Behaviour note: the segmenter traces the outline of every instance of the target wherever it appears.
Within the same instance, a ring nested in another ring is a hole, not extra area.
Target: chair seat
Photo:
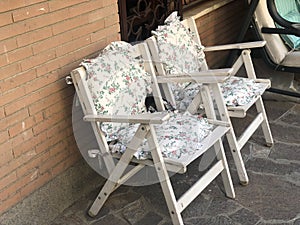
[[[256,97],[262,95],[266,89],[270,87],[270,81],[257,82],[257,80],[247,78],[235,77],[231,77],[224,83],[221,86],[222,93],[227,107],[231,110],[237,109],[238,110],[245,109],[245,106],[252,104]],[[187,106],[189,106],[195,96],[199,92],[198,84],[189,84],[185,88],[177,87],[173,87],[176,103],[177,108],[181,111],[186,110]]]
[[[199,117],[195,115],[191,115],[187,113],[182,114],[180,113],[172,113],[170,119],[162,124],[154,125],[157,136],[158,141],[163,157],[171,159],[179,160],[183,157],[188,157],[195,154],[195,152],[201,151],[202,147],[202,143],[203,139],[211,133],[215,127],[215,126],[207,122],[207,120]],[[125,147],[133,137],[135,133],[138,128],[139,124],[129,124],[126,126],[122,126],[114,135],[117,139],[116,143],[110,146],[111,151],[114,153],[118,152],[122,154],[125,150]],[[146,141],[146,139],[143,144],[135,155],[136,159],[147,159],[151,158],[150,150]]]
[[[252,100],[258,96],[262,95],[266,89],[269,85],[269,81],[268,83],[262,82],[257,82],[257,81],[253,79],[236,77],[231,77],[231,78],[221,85],[222,92],[225,102],[228,107],[234,107],[243,106],[247,105],[252,102]]]

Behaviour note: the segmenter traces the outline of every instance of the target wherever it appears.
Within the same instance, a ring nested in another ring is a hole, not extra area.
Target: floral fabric
[[[92,97],[95,108],[98,114],[113,115],[131,115],[139,113],[145,113],[145,99],[150,90],[150,77],[143,68],[140,59],[133,56],[134,47],[127,43],[123,42],[114,42],[104,49],[97,58],[86,60],[81,64],[87,69],[87,84]],[[171,119],[159,125],[155,125],[158,141],[164,157],[174,158],[178,159],[183,155],[192,154],[201,148],[201,141],[210,133],[213,128],[206,120],[198,117],[187,114],[180,114],[172,113]],[[124,152],[128,143],[132,138],[138,128],[139,124],[130,124],[102,123],[101,128],[106,134],[107,140],[111,141],[110,148],[112,152]],[[151,157],[150,149],[144,139],[143,144],[135,155],[139,159],[143,159]]]
[[[161,151],[162,151],[163,157],[178,159],[184,155],[192,155],[198,150],[202,148],[201,142],[206,136],[210,134],[214,127],[214,126],[208,123],[206,119],[186,113],[184,114],[175,113],[171,113],[171,118],[167,121],[162,124],[154,126]],[[123,153],[125,151],[125,147],[129,142],[135,133],[138,127],[138,124],[134,124],[118,132],[118,143],[112,146],[112,152],[119,152]],[[140,159],[144,159],[151,158],[150,148],[145,140],[135,155],[136,158]]]
[[[87,82],[93,101],[96,110],[98,114],[113,115],[133,115],[139,113],[146,112],[144,102],[145,97],[150,90],[147,89],[150,85],[151,80],[150,75],[144,71],[140,60],[133,57],[134,47],[127,43],[123,42],[114,42],[103,50],[97,58],[86,60],[81,64],[86,68],[88,76]],[[110,140],[114,139],[115,133],[125,124],[113,123],[103,123],[101,128],[108,136]]]
[[[160,60],[164,65],[167,74],[190,73],[200,71],[205,59],[205,56],[203,50],[203,46],[198,45],[193,39],[193,33],[182,25],[179,18],[175,12],[168,17],[163,26],[159,26],[157,30],[153,33],[156,37],[159,53]],[[245,78],[232,77],[220,86],[227,106],[239,106],[248,104],[255,96],[263,93],[262,85],[251,79]],[[174,85],[171,87],[175,97],[176,106],[180,111],[184,111],[191,102],[199,90],[199,84],[184,83],[186,84]]]
[[[252,79],[236,77],[231,77],[231,78],[221,85],[221,88],[224,99],[227,106],[240,106],[247,105],[251,100],[260,95],[262,95],[265,90],[265,85],[262,83],[258,83],[256,82]]]

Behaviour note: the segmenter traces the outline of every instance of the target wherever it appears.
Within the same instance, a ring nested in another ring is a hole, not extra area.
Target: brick
[[[42,76],[48,73],[56,71],[59,69],[60,69],[69,63],[74,61],[74,54],[68,54],[61,57],[56,57],[55,59],[51,60],[36,68],[38,78],[40,76]],[[78,62],[77,66],[79,64]]]
[[[13,171],[13,172],[4,177],[3,176],[0,180],[0,185],[1,189],[3,189],[8,186],[15,181],[16,181],[17,178],[16,171]]]
[[[49,138],[47,135],[47,131],[45,130],[44,130],[40,137],[44,140],[39,143],[37,143],[35,151],[39,154],[40,153],[48,151],[55,145],[65,139],[65,138],[61,133],[57,134],[56,135]]]
[[[45,118],[45,120],[38,124],[33,127],[33,130],[34,134],[38,134],[46,130],[51,126],[53,126],[61,120],[64,118],[62,118],[60,113],[56,113],[58,114],[55,114],[48,118]]]
[[[85,37],[78,39],[72,41],[64,45],[59,46],[56,50],[56,55],[59,57],[63,55],[67,54],[74,51],[75,50],[81,48],[90,44],[91,42],[91,40],[89,36],[85,36]]]
[[[75,155],[72,156],[74,157],[68,157],[64,160],[55,166],[52,170],[52,175],[53,177],[58,175],[60,174],[68,168],[75,164],[79,159],[79,154]]]
[[[40,99],[38,91],[37,93],[35,93],[29,94],[25,96],[26,95],[24,95],[25,92],[25,90],[19,90],[24,92],[24,93],[21,93],[22,94],[20,95],[25,97],[20,98],[16,98],[16,100],[13,100],[13,103],[10,103],[8,104],[4,107],[6,115],[10,115],[22,109],[27,107],[27,106],[31,104],[37,100]],[[11,96],[10,99],[12,98]]]
[[[32,50],[30,47],[25,47],[23,48],[19,48],[6,54],[5,55],[7,59],[7,61],[4,65],[16,62],[27,58],[32,56],[33,55]]]
[[[55,136],[63,130],[66,130],[70,128],[71,124],[65,120],[63,120],[57,124],[49,129],[47,132],[47,137],[49,137],[50,138]],[[71,116],[71,115],[72,114],[68,115]]]
[[[92,42],[95,42],[102,39],[107,36],[120,32],[120,30],[119,25],[113,25],[115,26],[108,27],[97,32],[91,34],[91,38]]]
[[[25,186],[26,184],[31,182],[37,178],[36,176],[36,172],[34,171],[22,177],[16,180],[17,181],[13,183],[3,190],[1,194],[2,201],[19,192],[21,188]]]
[[[2,40],[17,36],[18,35],[22,34],[29,31],[30,29],[30,28],[27,23],[26,23],[22,21],[20,22],[11,24],[6,26],[0,27],[0,40]]]
[[[25,71],[27,72],[20,73],[15,76],[9,78],[3,81],[2,85],[1,83],[0,85],[3,92],[3,93],[8,92],[8,91],[13,89],[35,79],[36,77],[36,72],[33,70],[29,70],[31,71]]]
[[[64,8],[74,5],[89,1],[90,0],[69,0],[65,1],[57,0],[53,0],[49,2],[49,7],[51,11],[54,11]]]
[[[0,27],[3,26],[10,24],[13,22],[12,17],[10,12],[6,12],[8,13],[1,13],[0,16]]]
[[[19,134],[22,133],[31,128],[35,125],[35,122],[33,117],[29,117],[27,118],[23,121],[9,128],[8,132],[10,137],[14,137]]]
[[[40,54],[33,56],[22,61],[21,64],[22,71],[27,71],[25,70],[31,69],[48,61],[55,58],[56,57],[54,49],[49,51],[40,53]]]
[[[24,7],[24,1],[14,0],[4,0],[0,1],[0,12],[10,11],[11,10],[22,7],[23,5]]]
[[[31,151],[30,147],[34,149],[37,137],[33,135],[33,133],[31,129],[21,133],[13,138],[11,138],[12,147],[14,156],[15,158],[19,157],[22,153],[28,152],[30,149]]]
[[[42,153],[37,155],[25,164],[24,164],[17,169],[16,173],[18,177],[22,177],[28,174],[28,173],[32,173],[34,171],[38,171],[39,166],[44,164],[47,160],[49,157],[49,152],[44,152]]]
[[[70,17],[74,17],[79,15],[83,15],[84,14],[89,13],[94,10],[96,9],[103,8],[103,5],[104,1],[100,0],[96,0],[98,1],[89,1],[83,4],[75,5],[73,5],[70,7],[69,8]]]
[[[13,156],[11,147],[11,143],[10,142],[6,142],[2,144],[1,143],[0,150],[0,166],[1,166],[7,163],[13,159]]]
[[[48,96],[46,96],[29,107],[30,114],[33,115],[43,110],[45,110],[45,112],[43,112],[43,118],[47,118],[47,117],[51,116],[51,113],[56,111],[51,110],[58,105],[56,104],[63,105],[67,103],[64,103],[63,99],[68,96],[73,96],[73,92],[72,90],[68,90],[68,92],[64,90],[56,90],[58,91]]]
[[[35,114],[34,117],[36,123],[40,123],[44,118],[43,116],[43,112],[39,112]]]
[[[45,76],[40,77],[29,83],[25,85],[25,93],[31,93],[37,90],[49,85],[50,84],[54,83],[58,78],[56,73],[51,73]]]
[[[91,23],[97,21],[95,20],[100,20],[104,18],[114,14],[118,10],[116,5],[112,5],[104,8],[101,8],[90,13],[89,16],[89,22]]]
[[[21,35],[17,36],[17,43],[19,47],[22,47],[30,44],[35,43],[48,38],[51,38],[52,34],[52,30],[51,27],[45,27],[43,28],[29,32],[26,33]]]
[[[4,201],[1,202],[0,207],[0,212],[4,212],[3,213],[9,209],[18,202],[22,199],[20,193],[14,193],[16,194],[12,195]],[[2,195],[5,195],[5,193],[0,193],[0,198],[2,198]]]
[[[32,46],[33,52],[35,54],[37,54],[44,51],[54,48],[71,40],[72,40],[72,36],[65,33],[62,34],[53,36],[51,38],[40,41],[38,43],[34,43]]]
[[[7,163],[1,166],[1,168],[0,179],[5,176],[13,172],[18,166],[18,165],[15,160],[11,160],[13,161],[10,161]]]
[[[114,41],[120,41],[121,39],[120,34],[118,33],[114,34],[113,34],[106,37],[106,43],[110,43]]]
[[[20,9],[13,11],[12,14],[13,21],[16,22],[30,18],[44,14],[49,12],[49,10],[48,3],[43,2],[43,3],[33,5],[28,7],[24,7]]]
[[[0,3],[0,12],[3,12],[12,10],[26,6],[41,2],[45,1],[43,0],[28,0],[24,1],[16,0],[1,0]]]
[[[101,49],[103,49],[106,45],[107,47],[107,43],[105,39],[103,39],[98,41],[97,41],[88,46],[85,47],[78,50],[79,51],[74,52],[74,56],[76,62],[77,61],[81,62],[83,58],[95,57],[95,55],[97,55]],[[66,73],[71,71],[70,69],[66,69]]]
[[[0,55],[0,67],[6,65],[10,64],[9,63],[9,58],[7,53]]]
[[[93,33],[103,29],[105,24],[105,22],[104,17],[103,19],[95,21],[95,22],[87,24],[88,25],[82,26],[80,27],[71,31],[71,35],[73,36],[73,39],[79,38],[83,36],[84,35],[89,35]]]
[[[5,79],[15,75],[16,74],[20,72],[21,72],[21,67],[19,63],[15,63],[4,67],[0,67],[0,71],[1,77],[0,79]]]
[[[3,119],[5,117],[4,108],[0,106],[0,119]],[[1,130],[1,129],[0,128],[0,130]]]
[[[9,138],[8,131],[6,130],[4,131],[0,131],[0,144],[1,144],[9,140]]]
[[[0,120],[0,130],[4,130],[1,128],[6,128],[11,126],[23,120],[29,116],[28,111],[29,110],[25,108],[25,109],[18,111],[15,113],[5,117],[4,119]]]
[[[105,17],[105,27],[109,27],[119,23],[119,16],[118,14],[114,14],[112,15],[111,15],[107,17]]]
[[[44,184],[49,181],[52,177],[52,174],[50,173],[45,173],[43,174],[38,174],[38,175],[37,179],[30,183],[20,190],[21,196],[24,198],[28,196],[30,194],[35,190],[39,188]]]
[[[71,30],[77,27],[79,27],[88,23],[88,16],[86,15],[82,15],[66,20],[62,21],[53,25],[52,26],[53,34],[56,35],[62,33],[66,31]]]
[[[68,18],[69,18],[69,14],[68,9],[64,9],[57,11],[48,13],[41,16],[31,18],[24,21],[24,24],[26,21],[26,27],[29,29],[26,31],[31,31],[36,30],[40,28],[48,26],[64,20]],[[22,23],[23,21],[16,23]]]
[[[17,101],[24,96],[25,92],[25,89],[21,86],[17,88],[16,88],[9,92],[5,93],[1,96],[1,102],[3,105],[10,104],[13,102],[15,103]],[[6,115],[12,114],[8,111],[7,110],[7,106],[4,107],[5,111]],[[14,112],[17,111],[16,109]],[[23,105],[25,106],[24,103]]]

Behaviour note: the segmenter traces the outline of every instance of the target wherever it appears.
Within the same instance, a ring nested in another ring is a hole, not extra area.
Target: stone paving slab
[[[271,129],[274,136],[275,144],[271,149],[263,145],[262,131],[257,131],[244,148],[242,152],[250,179],[249,186],[241,186],[238,181],[237,175],[231,155],[227,152],[229,164],[236,192],[236,199],[230,199],[225,197],[221,180],[219,177],[202,192],[182,213],[185,225],[287,225],[300,225],[300,116],[300,105],[296,103],[265,100],[266,109],[269,116]],[[147,186],[141,187],[123,186],[112,195],[95,218],[90,218],[87,214],[88,209],[100,189],[96,189],[67,209],[58,217],[49,224],[54,225],[172,225],[159,183]],[[194,162],[186,175],[175,175],[171,179],[175,185],[175,193],[180,194],[197,179],[199,172],[199,162]],[[243,126],[238,119],[238,126]]]

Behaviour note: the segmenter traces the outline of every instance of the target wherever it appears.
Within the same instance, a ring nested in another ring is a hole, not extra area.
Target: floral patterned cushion
[[[96,110],[98,114],[115,115],[131,115],[144,112],[146,111],[144,101],[147,94],[150,90],[146,89],[150,86],[151,79],[149,74],[143,69],[140,59],[133,57],[134,47],[127,43],[123,42],[113,42],[102,51],[99,56],[94,59],[85,60],[82,64],[86,69],[88,77],[87,82],[93,101]],[[103,123],[101,128],[108,135],[109,139],[114,139],[115,133],[124,126],[124,124],[110,123]]]
[[[202,147],[201,142],[206,136],[210,134],[214,127],[214,126],[208,123],[206,119],[186,113],[184,114],[175,113],[171,113],[171,119],[159,125],[155,125],[155,128],[160,148],[164,157],[170,158],[177,159],[184,155],[192,155]],[[119,142],[111,147],[113,152],[118,152],[122,153],[125,151],[125,147],[131,139],[138,127],[138,124],[134,124],[119,131],[117,135]],[[139,149],[139,150],[134,156],[139,159],[144,159],[151,158],[150,150],[146,141],[144,141],[143,145]]]
[[[205,59],[205,56],[203,50],[203,46],[199,46],[193,39],[193,33],[185,27],[182,24],[176,12],[173,12],[166,20],[164,26],[159,26],[157,30],[153,33],[156,38],[159,51],[159,56],[161,61],[165,66],[166,74],[187,73],[196,72],[201,70],[201,66]],[[227,106],[236,106],[248,104],[251,100],[259,94],[262,94],[264,90],[260,84],[251,79],[234,77],[229,79],[221,85],[222,92]],[[198,84],[185,83],[181,85],[174,85],[171,87],[175,97],[177,110],[184,111],[191,102],[196,94],[198,93],[199,88]]]
[[[232,77],[220,86],[222,91],[223,97],[227,106],[241,106],[246,105],[256,97],[260,95],[262,95],[265,90],[265,84],[256,82],[252,79],[237,77]]]
[[[122,114],[130,115],[140,113],[145,113],[145,99],[150,90],[150,76],[146,73],[141,65],[140,59],[133,56],[134,47],[127,43],[123,42],[114,42],[105,48],[97,58],[86,60],[81,64],[87,69],[87,82],[93,101],[95,108],[98,114],[115,115]],[[164,157],[173,158],[177,159],[186,154],[192,154],[201,148],[201,141],[210,133],[213,128],[206,120],[198,117],[187,114],[180,114],[172,113],[171,119],[159,125],[155,125],[155,128],[160,147]],[[100,128],[106,133],[107,140],[111,141],[110,148],[112,152],[118,152],[123,153],[127,145],[132,138],[140,124],[125,124],[103,123]],[[139,159],[151,158],[150,150],[145,139],[143,144],[135,155]]]

